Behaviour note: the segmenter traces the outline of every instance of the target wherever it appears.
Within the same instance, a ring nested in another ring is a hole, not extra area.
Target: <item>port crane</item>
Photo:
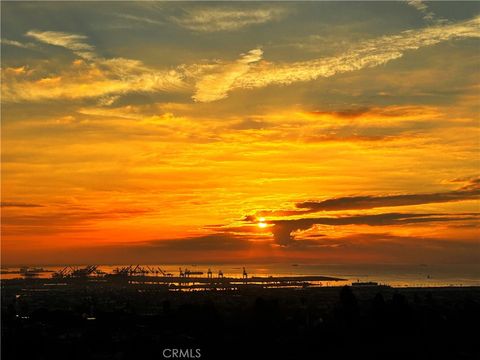
[[[100,270],[99,270],[97,265],[88,265],[87,267],[81,268],[74,266],[67,266],[60,270],[52,274],[52,278],[65,278],[69,277],[76,278],[81,278],[88,277],[92,275],[103,275],[104,273]]]
[[[163,271],[159,266],[158,269],[158,271],[164,276],[171,277],[174,275],[171,273],[167,273]]]

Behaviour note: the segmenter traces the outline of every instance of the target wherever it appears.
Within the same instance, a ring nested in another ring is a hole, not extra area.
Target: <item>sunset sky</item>
[[[479,113],[480,109],[480,2],[254,2],[250,3],[68,2],[2,2],[2,69],[2,263],[7,264],[231,262],[384,263],[474,263],[480,261],[479,229],[480,161]]]

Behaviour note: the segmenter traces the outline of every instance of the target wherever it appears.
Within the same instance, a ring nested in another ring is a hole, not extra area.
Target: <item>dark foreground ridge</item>
[[[126,286],[104,286],[87,282],[65,285],[36,286],[29,280],[2,281],[2,359],[68,360],[83,359],[278,359],[480,359],[477,334],[480,321],[480,288],[429,288],[349,287],[278,288],[245,287],[237,290],[218,290],[179,292],[137,283]]]

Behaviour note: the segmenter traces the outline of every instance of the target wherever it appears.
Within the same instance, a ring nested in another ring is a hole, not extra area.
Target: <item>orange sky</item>
[[[360,4],[341,10],[341,4],[321,3],[222,4],[213,8],[208,4],[121,4],[114,15],[106,2],[93,11],[88,4],[2,4],[2,258],[3,264],[185,262],[228,262],[396,263],[479,262],[480,256],[478,223],[479,201],[479,73],[478,41],[480,29],[479,4],[429,4],[434,17],[426,17],[423,10],[402,3]]]

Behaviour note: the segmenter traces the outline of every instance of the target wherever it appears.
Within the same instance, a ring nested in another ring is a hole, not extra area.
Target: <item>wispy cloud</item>
[[[194,9],[185,10],[183,15],[176,17],[172,17],[173,21],[181,26],[194,31],[206,32],[225,31],[231,31],[253,25],[261,24],[282,18],[286,13],[285,9],[279,8],[236,9],[232,8],[202,8]]]
[[[36,204],[32,203],[18,202],[1,202],[0,205],[0,207],[11,207],[30,208],[43,207],[43,205]]]
[[[434,12],[430,10],[423,0],[407,0],[407,4],[415,8],[416,9],[423,15],[423,19],[429,22],[436,22],[440,23],[446,21],[445,19],[437,18]]]
[[[163,21],[158,20],[143,16],[137,16],[129,14],[117,14],[118,17],[125,20],[130,21],[132,21],[136,23],[152,25],[162,25],[166,23]]]
[[[150,209],[136,208],[120,208],[104,210],[77,206],[53,209],[50,207],[41,205],[24,203],[2,203],[2,207],[13,208],[39,208],[37,209],[31,209],[27,212],[12,212],[2,214],[2,233],[17,234],[48,234],[68,232],[82,232],[86,231],[88,227],[98,221],[121,219],[126,219],[141,216],[151,211]]]
[[[478,199],[480,196],[480,188],[463,190],[439,193],[423,194],[412,194],[381,196],[359,196],[345,197],[330,199],[318,202],[312,201],[301,202],[296,204],[297,207],[303,209],[308,213],[322,211],[333,211],[359,209],[370,209],[382,207],[387,207],[408,206],[415,205],[461,201]]]
[[[263,61],[250,66],[248,71],[241,76],[237,76],[235,81],[226,90],[226,82],[219,82],[219,90],[215,92],[215,84],[208,82],[209,92],[216,93],[218,96],[205,97],[202,101],[212,101],[226,97],[229,91],[236,89],[249,89],[265,87],[271,85],[288,85],[296,82],[311,81],[323,77],[330,77],[334,75],[378,66],[403,56],[406,51],[416,50],[423,47],[435,45],[446,41],[455,39],[476,38],[480,37],[480,16],[470,20],[446,25],[438,25],[417,30],[408,30],[395,35],[389,35],[363,42],[356,47],[340,55],[312,60],[283,64]],[[228,74],[231,64],[227,64],[222,74],[224,78],[229,78]],[[197,82],[197,92],[201,91],[203,78]],[[203,98],[196,97],[197,102]],[[210,73],[204,76],[209,77]],[[214,71],[219,71],[216,67]],[[236,72],[233,67],[232,72]]]
[[[58,74],[36,80],[31,79],[20,74],[7,73],[3,74],[3,101],[10,102],[35,101],[70,99],[98,98],[101,105],[109,105],[116,96],[134,92],[154,92],[167,91],[171,92],[182,91],[184,87],[182,75],[174,71],[165,71],[152,69],[138,62],[118,58],[104,60],[93,63],[75,63],[68,69]]]
[[[5,39],[1,39],[0,41],[2,45],[3,44],[16,47],[27,49],[35,48],[35,44],[31,43],[24,43],[14,40]]]
[[[147,92],[188,90],[193,88],[194,93],[193,98],[196,102],[210,102],[226,98],[230,92],[236,89],[249,89],[260,88],[272,85],[286,85],[298,82],[312,81],[316,79],[378,66],[403,56],[405,52],[455,39],[475,38],[480,37],[480,16],[470,20],[446,25],[441,24],[417,30],[409,30],[396,35],[389,35],[363,42],[356,47],[340,55],[292,63],[275,63],[262,60],[263,52],[260,48],[252,49],[234,61],[218,61],[208,64],[179,65],[175,68],[167,69],[153,69],[136,60],[121,58],[106,59],[96,54],[94,46],[87,42],[87,37],[83,35],[52,31],[29,31],[27,35],[43,43],[62,47],[71,51],[85,61],[85,65],[76,66],[62,73],[38,80],[18,77],[4,78],[3,98],[7,101],[18,101],[63,98],[105,97],[140,91]],[[84,86],[88,82],[90,86]]]
[[[63,71],[47,77],[31,79],[23,73],[2,73],[3,83],[2,89],[3,100],[12,102],[25,101],[33,101],[65,98],[70,99],[92,98],[99,97],[100,104],[106,105],[116,95],[139,91],[148,92],[167,91],[165,90],[175,91],[184,88],[183,74],[171,69],[157,70],[144,65],[141,61],[123,58],[105,58],[98,55],[95,51],[95,47],[87,42],[87,37],[83,35],[50,31],[28,31],[27,35],[43,43],[62,47],[71,51],[82,59],[75,60],[70,67]]]
[[[244,75],[249,71],[252,64],[261,60],[263,52],[261,49],[255,49],[250,51],[246,54],[242,54],[240,59],[232,63],[225,65],[218,65],[216,71],[202,77],[196,84],[196,92],[193,98],[195,101],[202,102],[209,102],[224,98],[236,80]]]
[[[91,59],[95,57],[94,51],[94,47],[86,42],[87,37],[83,35],[67,33],[63,32],[51,31],[41,31],[31,30],[26,33],[26,35],[46,44],[63,47],[67,49],[71,50],[76,54],[82,58]]]

